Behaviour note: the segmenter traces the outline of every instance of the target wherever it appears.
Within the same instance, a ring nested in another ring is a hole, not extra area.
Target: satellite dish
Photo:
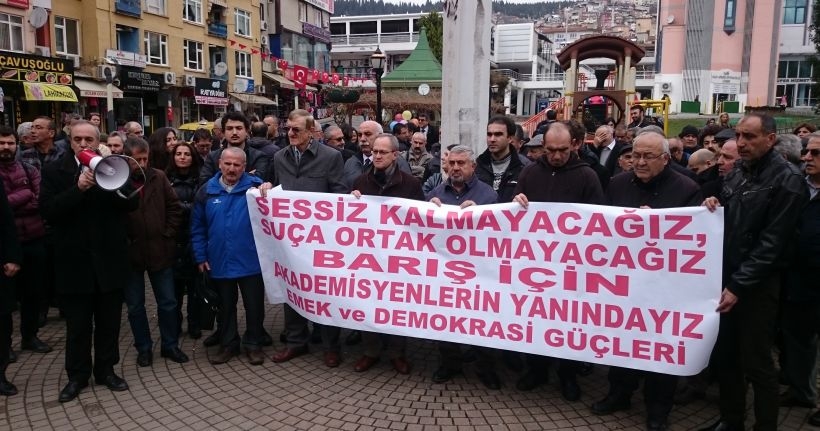
[[[41,7],[33,7],[28,20],[31,25],[35,28],[38,29],[44,26],[48,21],[48,11]]]
[[[672,24],[675,20],[675,16],[671,14],[667,16],[666,21],[667,24]]]
[[[214,74],[218,76],[223,76],[227,73],[228,67],[226,63],[224,62],[219,62],[214,65]]]

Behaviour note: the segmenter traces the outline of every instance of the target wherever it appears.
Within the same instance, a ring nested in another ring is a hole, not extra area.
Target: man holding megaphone
[[[99,130],[89,122],[80,120],[70,126],[69,138],[71,150],[43,169],[40,202],[43,216],[53,228],[55,251],[56,290],[65,316],[67,329],[65,363],[68,382],[59,394],[59,402],[67,402],[76,398],[94,373],[95,382],[115,391],[128,390],[128,384],[114,373],[114,366],[119,360],[119,336],[123,299],[123,290],[131,270],[127,260],[128,242],[126,231],[126,214],[138,208],[139,202],[127,180],[119,190],[126,199],[111,191],[103,189],[95,178],[95,172],[82,164],[77,156],[85,149],[95,150],[99,145]],[[94,343],[94,359],[92,363],[92,339]]]

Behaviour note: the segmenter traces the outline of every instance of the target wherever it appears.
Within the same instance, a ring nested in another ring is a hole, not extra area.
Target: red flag
[[[309,72],[307,68],[300,65],[294,65],[293,70],[294,68],[293,80],[297,88],[304,89],[306,85],[308,78],[308,74]]]
[[[247,47],[246,45],[242,44],[238,44],[239,48],[243,50]]]
[[[344,76],[343,79],[343,86],[348,86],[349,84],[349,79],[351,79],[347,76]]]
[[[323,72],[322,74],[321,81],[324,82],[328,82],[330,77],[329,73],[327,72]]]
[[[234,40],[229,40],[230,46],[234,46],[237,42]]]
[[[251,51],[252,54],[255,55],[259,54],[260,52],[259,50],[252,48]]]
[[[338,85],[340,78],[338,74],[334,73],[331,78],[332,82],[334,85]]]

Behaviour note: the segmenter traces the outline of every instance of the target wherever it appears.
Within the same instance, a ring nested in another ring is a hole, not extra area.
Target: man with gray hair
[[[775,141],[774,150],[777,152],[788,161],[798,167],[802,166],[801,154],[802,146],[802,142],[800,138],[792,134],[778,134]]]
[[[464,208],[475,205],[487,205],[497,203],[497,193],[487,184],[479,180],[475,174],[475,154],[471,148],[463,145],[457,145],[449,150],[446,161],[447,165],[446,171],[449,172],[447,179],[432,190],[426,196],[429,201],[437,205],[454,205]],[[438,369],[432,374],[432,380],[436,383],[443,383],[451,380],[454,376],[462,373],[463,358],[460,346],[453,342],[439,341],[440,364]],[[476,368],[479,374],[494,373],[493,349],[482,347],[475,348],[477,356]]]
[[[191,215],[191,241],[194,257],[201,273],[208,273],[221,301],[218,319],[219,349],[210,359],[211,364],[223,364],[239,354],[240,344],[244,345],[250,365],[262,365],[265,357],[262,351],[264,333],[264,284],[250,221],[246,197],[247,190],[262,185],[261,179],[246,172],[247,155],[240,147],[229,146],[219,154],[219,172],[207,181],[196,193]],[[246,333],[241,339],[238,332],[236,306],[238,300],[237,287],[241,293],[246,316]]]
[[[409,149],[400,155],[407,161],[410,166],[412,175],[418,178],[422,181],[426,179],[425,175],[428,166],[433,157],[426,149],[427,143],[427,138],[422,132],[416,132],[411,136]]]
[[[336,150],[311,139],[314,132],[315,119],[306,110],[296,109],[289,114],[286,125],[289,146],[277,153],[272,160],[272,186],[281,185],[285,190],[324,193],[346,193],[348,188],[343,181],[344,162],[340,153]],[[307,323],[309,321],[286,303],[284,309],[286,348],[274,354],[271,359],[277,363],[285,362],[307,353],[310,336]],[[321,333],[325,350],[324,362],[327,367],[336,367],[341,363],[339,340],[340,328],[322,324]]]
[[[662,133],[650,129],[639,134],[634,138],[632,157],[634,170],[616,175],[611,181],[606,191],[605,198],[609,205],[633,208],[668,208],[698,206],[701,201],[701,194],[698,185],[690,179],[675,172],[671,167],[669,144]],[[672,407],[678,377],[671,375],[610,366],[608,377],[610,387],[606,397],[592,405],[591,409],[594,414],[606,415],[631,408],[631,395],[638,387],[640,377],[644,377],[644,397],[647,413],[647,430],[666,430],[666,421]]]
[[[329,125],[324,130],[324,140],[325,144],[339,151],[342,155],[344,161],[346,161],[355,155],[354,152],[345,148],[344,134],[341,128],[335,125]]]
[[[368,120],[361,123],[359,127],[359,138],[358,143],[360,152],[346,161],[344,167],[344,183],[350,188],[355,180],[361,175],[371,169],[373,160],[372,153],[373,144],[377,136],[384,133],[382,126],[377,122]],[[407,173],[411,173],[410,165],[402,158],[398,158],[397,163],[398,168]]]
[[[133,121],[129,121],[124,125],[124,130],[128,136],[133,136],[142,137],[144,134],[144,130],[142,126],[139,122]]]

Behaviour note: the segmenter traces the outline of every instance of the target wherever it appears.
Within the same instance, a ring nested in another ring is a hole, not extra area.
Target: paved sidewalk
[[[366,373],[353,373],[352,364],[359,356],[359,346],[343,346],[344,363],[337,369],[328,369],[322,364],[320,347],[315,345],[310,354],[284,364],[274,364],[268,358],[281,344],[265,349],[268,359],[263,366],[250,366],[243,355],[223,365],[213,366],[208,361],[208,351],[199,340],[183,339],[182,348],[191,358],[191,362],[181,365],[161,359],[156,346],[154,366],[150,368],[138,368],[129,326],[124,311],[121,335],[121,360],[116,370],[130,384],[130,391],[117,393],[93,385],[83,391],[77,400],[63,404],[57,401],[58,392],[67,381],[63,368],[65,333],[64,322],[57,319],[54,309],[47,325],[41,330],[40,337],[54,347],[56,351],[43,355],[20,351],[20,360],[9,367],[8,374],[21,393],[9,398],[0,397],[0,430],[54,429],[65,430],[121,429],[178,430],[291,430],[642,430],[645,422],[642,394],[636,392],[630,411],[602,417],[590,414],[589,405],[606,394],[606,366],[595,366],[593,375],[578,378],[584,391],[581,401],[569,404],[562,399],[553,374],[549,385],[525,394],[514,389],[517,374],[499,365],[499,372],[506,385],[499,391],[485,390],[468,365],[465,374],[446,384],[435,384],[429,379],[436,367],[438,355],[433,342],[414,340],[409,343],[408,354],[414,368],[409,376],[397,375],[385,360]],[[713,386],[707,400],[675,408],[670,418],[670,430],[692,430],[716,420],[716,390]],[[811,409],[781,409],[781,430],[814,429],[804,423]],[[267,306],[265,327],[277,340],[282,326],[282,310],[280,306]],[[150,298],[149,316],[154,334],[158,338],[155,308]],[[13,346],[19,352],[19,334],[15,334]]]

